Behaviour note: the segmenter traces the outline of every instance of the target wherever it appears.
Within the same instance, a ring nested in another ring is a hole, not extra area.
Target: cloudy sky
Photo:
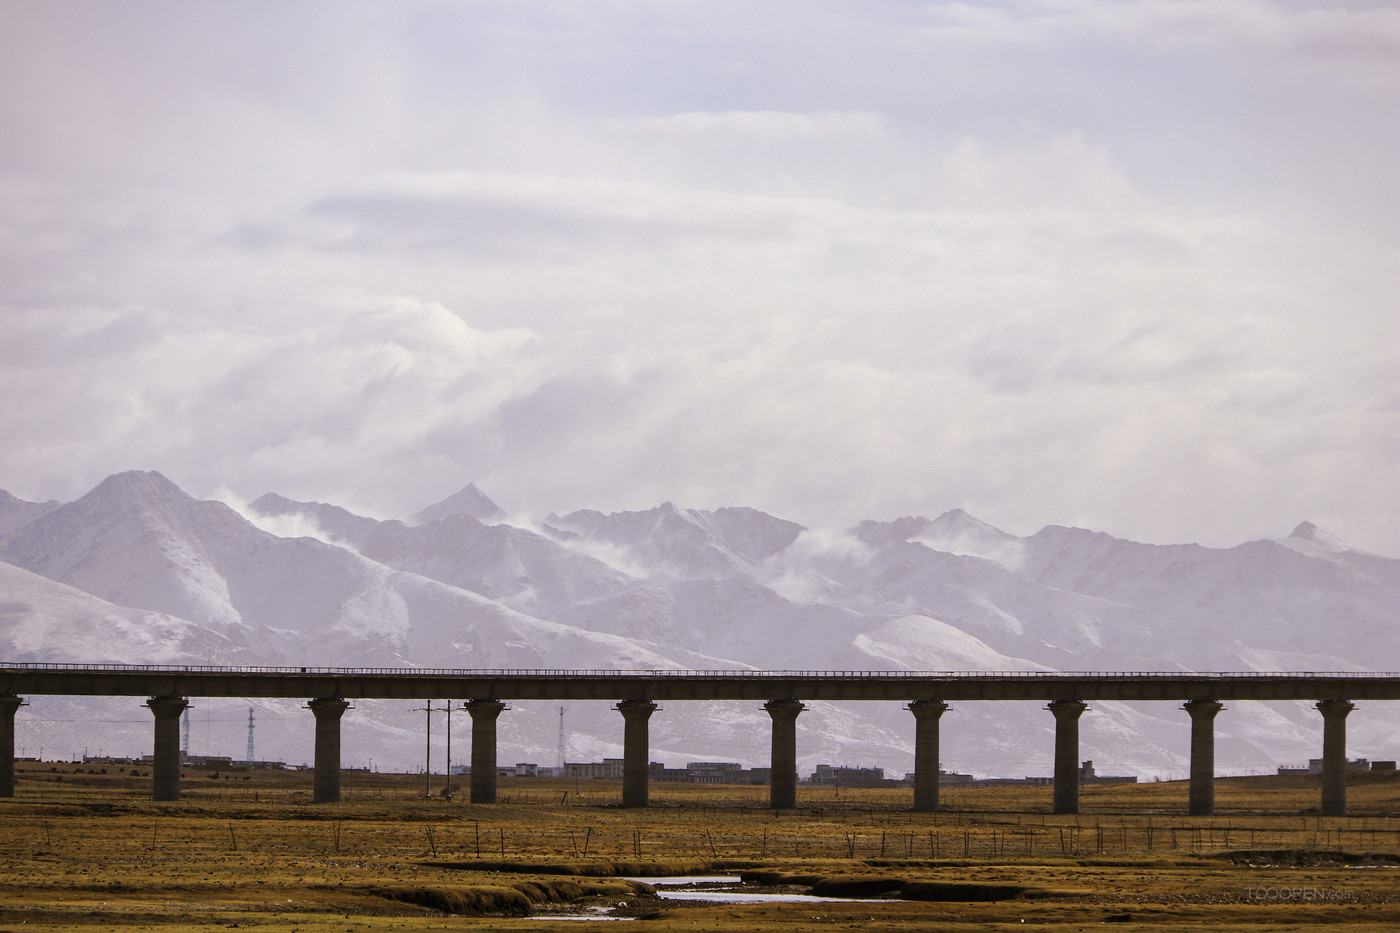
[[[564,0],[557,2],[81,2],[6,0],[0,25],[0,487],[27,499],[74,498],[118,469],[158,469],[194,495],[283,493],[386,517],[409,514],[473,481],[512,512],[750,505],[816,527],[962,508],[1015,534],[1066,523],[1147,541],[1231,545],[1312,520],[1352,544],[1400,557],[1400,158],[1400,11],[1387,2],[1296,0],[1011,0],[1007,2]]]

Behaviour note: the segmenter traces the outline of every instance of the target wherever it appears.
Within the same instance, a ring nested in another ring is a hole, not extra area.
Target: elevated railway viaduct
[[[14,796],[14,726],[16,713],[29,695],[143,696],[154,717],[153,799],[177,800],[180,793],[179,719],[191,697],[304,698],[315,719],[313,801],[336,802],[340,799],[340,720],[352,699],[462,700],[472,719],[471,802],[492,804],[496,799],[496,723],[508,700],[613,700],[624,721],[623,806],[642,807],[648,804],[649,720],[659,701],[761,700],[772,721],[770,806],[791,809],[797,802],[796,721],[808,701],[896,701],[906,704],[915,719],[914,810],[937,810],[939,791],[939,721],[951,701],[1045,701],[1055,721],[1053,811],[1078,813],[1079,719],[1090,701],[1179,701],[1191,720],[1189,813],[1204,816],[1214,812],[1214,719],[1226,701],[1313,701],[1323,720],[1321,811],[1326,815],[1346,815],[1346,719],[1358,700],[1400,700],[1400,674],[1392,673],[925,672],[877,671],[467,670],[200,667],[0,663],[0,797]]]

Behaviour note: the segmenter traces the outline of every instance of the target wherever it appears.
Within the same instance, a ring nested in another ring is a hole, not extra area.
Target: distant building
[[[1116,784],[1137,783],[1137,776],[1122,776],[1100,775],[1096,774],[1092,760],[1087,760],[1082,762],[1079,772],[1079,784]]]
[[[233,768],[235,764],[231,757],[225,756],[191,755],[180,752],[180,766],[192,768],[202,768],[210,770],[227,770]],[[154,755],[146,755],[141,758],[140,763],[147,766],[154,766]],[[240,763],[240,766],[246,767],[247,763]]]
[[[650,780],[661,782],[719,784],[767,784],[770,769],[746,769],[738,762],[689,762],[684,768],[667,768],[662,762],[650,762],[649,767]]]
[[[695,783],[729,784],[748,783],[741,780],[744,770],[741,764],[734,762],[688,762],[684,770],[690,775],[690,780]]]
[[[948,785],[967,784],[975,782],[976,778],[970,774],[948,772],[940,769],[938,773],[939,784],[944,786]],[[912,772],[907,772],[900,783],[911,785],[915,782],[916,775]]]
[[[1082,761],[1078,771],[1079,784],[1089,785],[1125,784],[1138,782],[1138,777],[1131,776],[1098,775],[1091,760]],[[1011,785],[1049,786],[1054,784],[1054,777],[1029,776],[1019,779],[981,779],[971,782],[978,786]]]
[[[808,783],[821,786],[852,787],[872,787],[885,786],[894,782],[885,780],[883,768],[857,768],[833,766],[826,764],[818,764]]]
[[[497,766],[496,773],[499,778],[510,777],[528,777],[547,776],[540,773],[550,769],[541,769],[535,763],[517,763],[513,766]],[[457,776],[469,776],[472,768],[467,764],[457,764],[450,767],[450,774]]]
[[[1324,759],[1310,759],[1307,767],[1285,766],[1279,766],[1276,772],[1280,775],[1322,774],[1324,766]],[[1346,765],[1346,771],[1357,771],[1386,770],[1375,766],[1365,758],[1347,760]],[[1377,766],[1385,764],[1390,766],[1389,770],[1394,770],[1395,766],[1394,762],[1376,762]]]
[[[577,780],[582,779],[621,779],[623,775],[623,759],[617,758],[605,758],[602,762],[578,763],[566,762],[564,766],[564,777]]]

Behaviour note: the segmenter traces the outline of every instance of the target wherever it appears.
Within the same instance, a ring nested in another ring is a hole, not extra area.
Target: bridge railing
[[[705,678],[710,679],[811,680],[834,679],[892,679],[947,680],[1010,679],[1059,680],[1136,680],[1292,678],[1315,679],[1400,679],[1400,673],[1355,671],[1307,672],[1078,671],[922,671],[898,670],[764,670],[729,669],[713,670],[671,669],[448,669],[403,667],[349,668],[304,666],[244,666],[44,662],[26,663],[0,661],[0,671],[22,672],[31,671],[124,673],[141,674],[164,673],[177,674],[364,677],[495,678],[587,677],[629,679]]]

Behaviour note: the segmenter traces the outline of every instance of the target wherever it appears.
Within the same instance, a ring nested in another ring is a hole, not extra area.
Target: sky
[[[1058,523],[1145,541],[1229,546],[1313,522],[1354,546],[1400,557],[1400,172],[1400,10],[1387,3],[1281,0],[1011,0],[1000,3],[676,0],[209,2],[5,0],[0,22],[0,487],[25,499],[72,499],[121,469],[158,470],[198,497],[280,494],[383,517],[404,517],[473,482],[511,513],[748,505],[816,528],[961,509],[1017,535]]]

